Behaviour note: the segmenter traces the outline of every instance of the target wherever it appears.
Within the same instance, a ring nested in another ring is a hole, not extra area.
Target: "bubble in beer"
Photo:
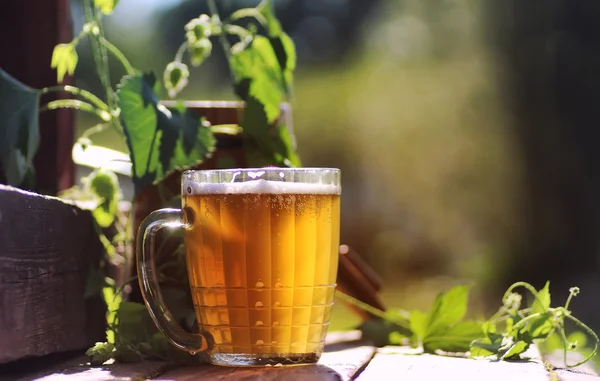
[[[259,301],[258,300],[255,304],[255,307],[260,308],[258,307],[263,307],[263,303]]]
[[[192,192],[192,188],[193,187],[189,186],[187,188],[188,195],[189,193],[191,196]]]
[[[284,285],[280,282],[276,282],[278,283],[275,283],[275,288],[282,288],[283,286]]]
[[[263,345],[264,343],[264,341],[262,340],[257,340],[255,345]]]
[[[264,288],[264,283],[260,281],[258,281],[257,283],[256,281],[255,288]]]
[[[279,302],[275,302],[273,306],[276,307],[280,307],[281,305],[281,303]]]
[[[264,326],[264,323],[263,322],[259,320],[260,321],[256,321],[255,326]]]
[[[273,322],[273,326],[275,327],[279,326],[279,322],[278,321],[274,321],[276,322]]]
[[[271,342],[271,345],[277,345],[278,342],[274,340]]]

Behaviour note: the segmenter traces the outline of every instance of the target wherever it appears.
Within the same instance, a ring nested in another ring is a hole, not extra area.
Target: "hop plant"
[[[185,25],[186,35],[187,40],[189,45],[193,45],[196,41],[204,39],[210,37],[212,30],[212,20],[208,15],[204,14],[196,18],[191,20]]]
[[[189,45],[188,50],[190,54],[190,61],[192,65],[196,67],[202,64],[204,60],[210,56],[212,49],[212,44],[208,38],[203,38],[205,39],[197,40],[193,45]]]
[[[173,98],[187,85],[189,78],[190,73],[187,65],[177,61],[174,61],[168,64],[164,72],[164,85],[168,92],[169,97]]]

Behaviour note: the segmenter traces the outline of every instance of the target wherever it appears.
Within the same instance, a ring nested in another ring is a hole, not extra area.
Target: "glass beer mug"
[[[156,326],[177,348],[193,353],[205,351],[212,364],[230,366],[255,366],[308,364],[317,362],[322,352],[333,303],[338,262],[340,218],[340,170],[325,168],[270,168],[186,171],[182,175],[182,209],[161,209],[150,214],[141,225],[138,240],[138,274],[143,297]],[[184,229],[187,269],[195,311],[201,334],[192,334],[183,330],[173,318],[161,298],[154,261],[155,252],[154,237],[159,230],[166,227]]]

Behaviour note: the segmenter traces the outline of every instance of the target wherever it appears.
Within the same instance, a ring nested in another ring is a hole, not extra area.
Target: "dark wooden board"
[[[84,348],[104,338],[104,306],[100,296],[84,300],[84,291],[88,272],[98,261],[104,250],[96,235],[91,214],[56,198],[46,197],[0,185],[0,364],[28,357]]]

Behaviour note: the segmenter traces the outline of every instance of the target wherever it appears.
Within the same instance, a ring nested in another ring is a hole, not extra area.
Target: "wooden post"
[[[96,268],[104,251],[96,233],[90,212],[82,210],[57,198],[51,198],[0,185],[0,364],[24,358],[60,352],[85,349],[97,341],[103,341],[105,325],[105,306],[99,294],[88,298],[84,297],[89,271]]]
[[[0,35],[0,67],[22,82],[34,88],[56,85],[56,73],[50,66],[53,48],[57,43],[68,42],[72,39],[72,30],[69,0],[29,0],[4,2],[3,9],[0,13],[0,23],[3,31]],[[71,187],[74,183],[74,164],[71,157],[71,152],[74,140],[74,113],[70,110],[62,109],[45,113],[40,116],[40,147],[34,161],[36,172],[36,191],[46,194],[55,194],[59,191]]]

